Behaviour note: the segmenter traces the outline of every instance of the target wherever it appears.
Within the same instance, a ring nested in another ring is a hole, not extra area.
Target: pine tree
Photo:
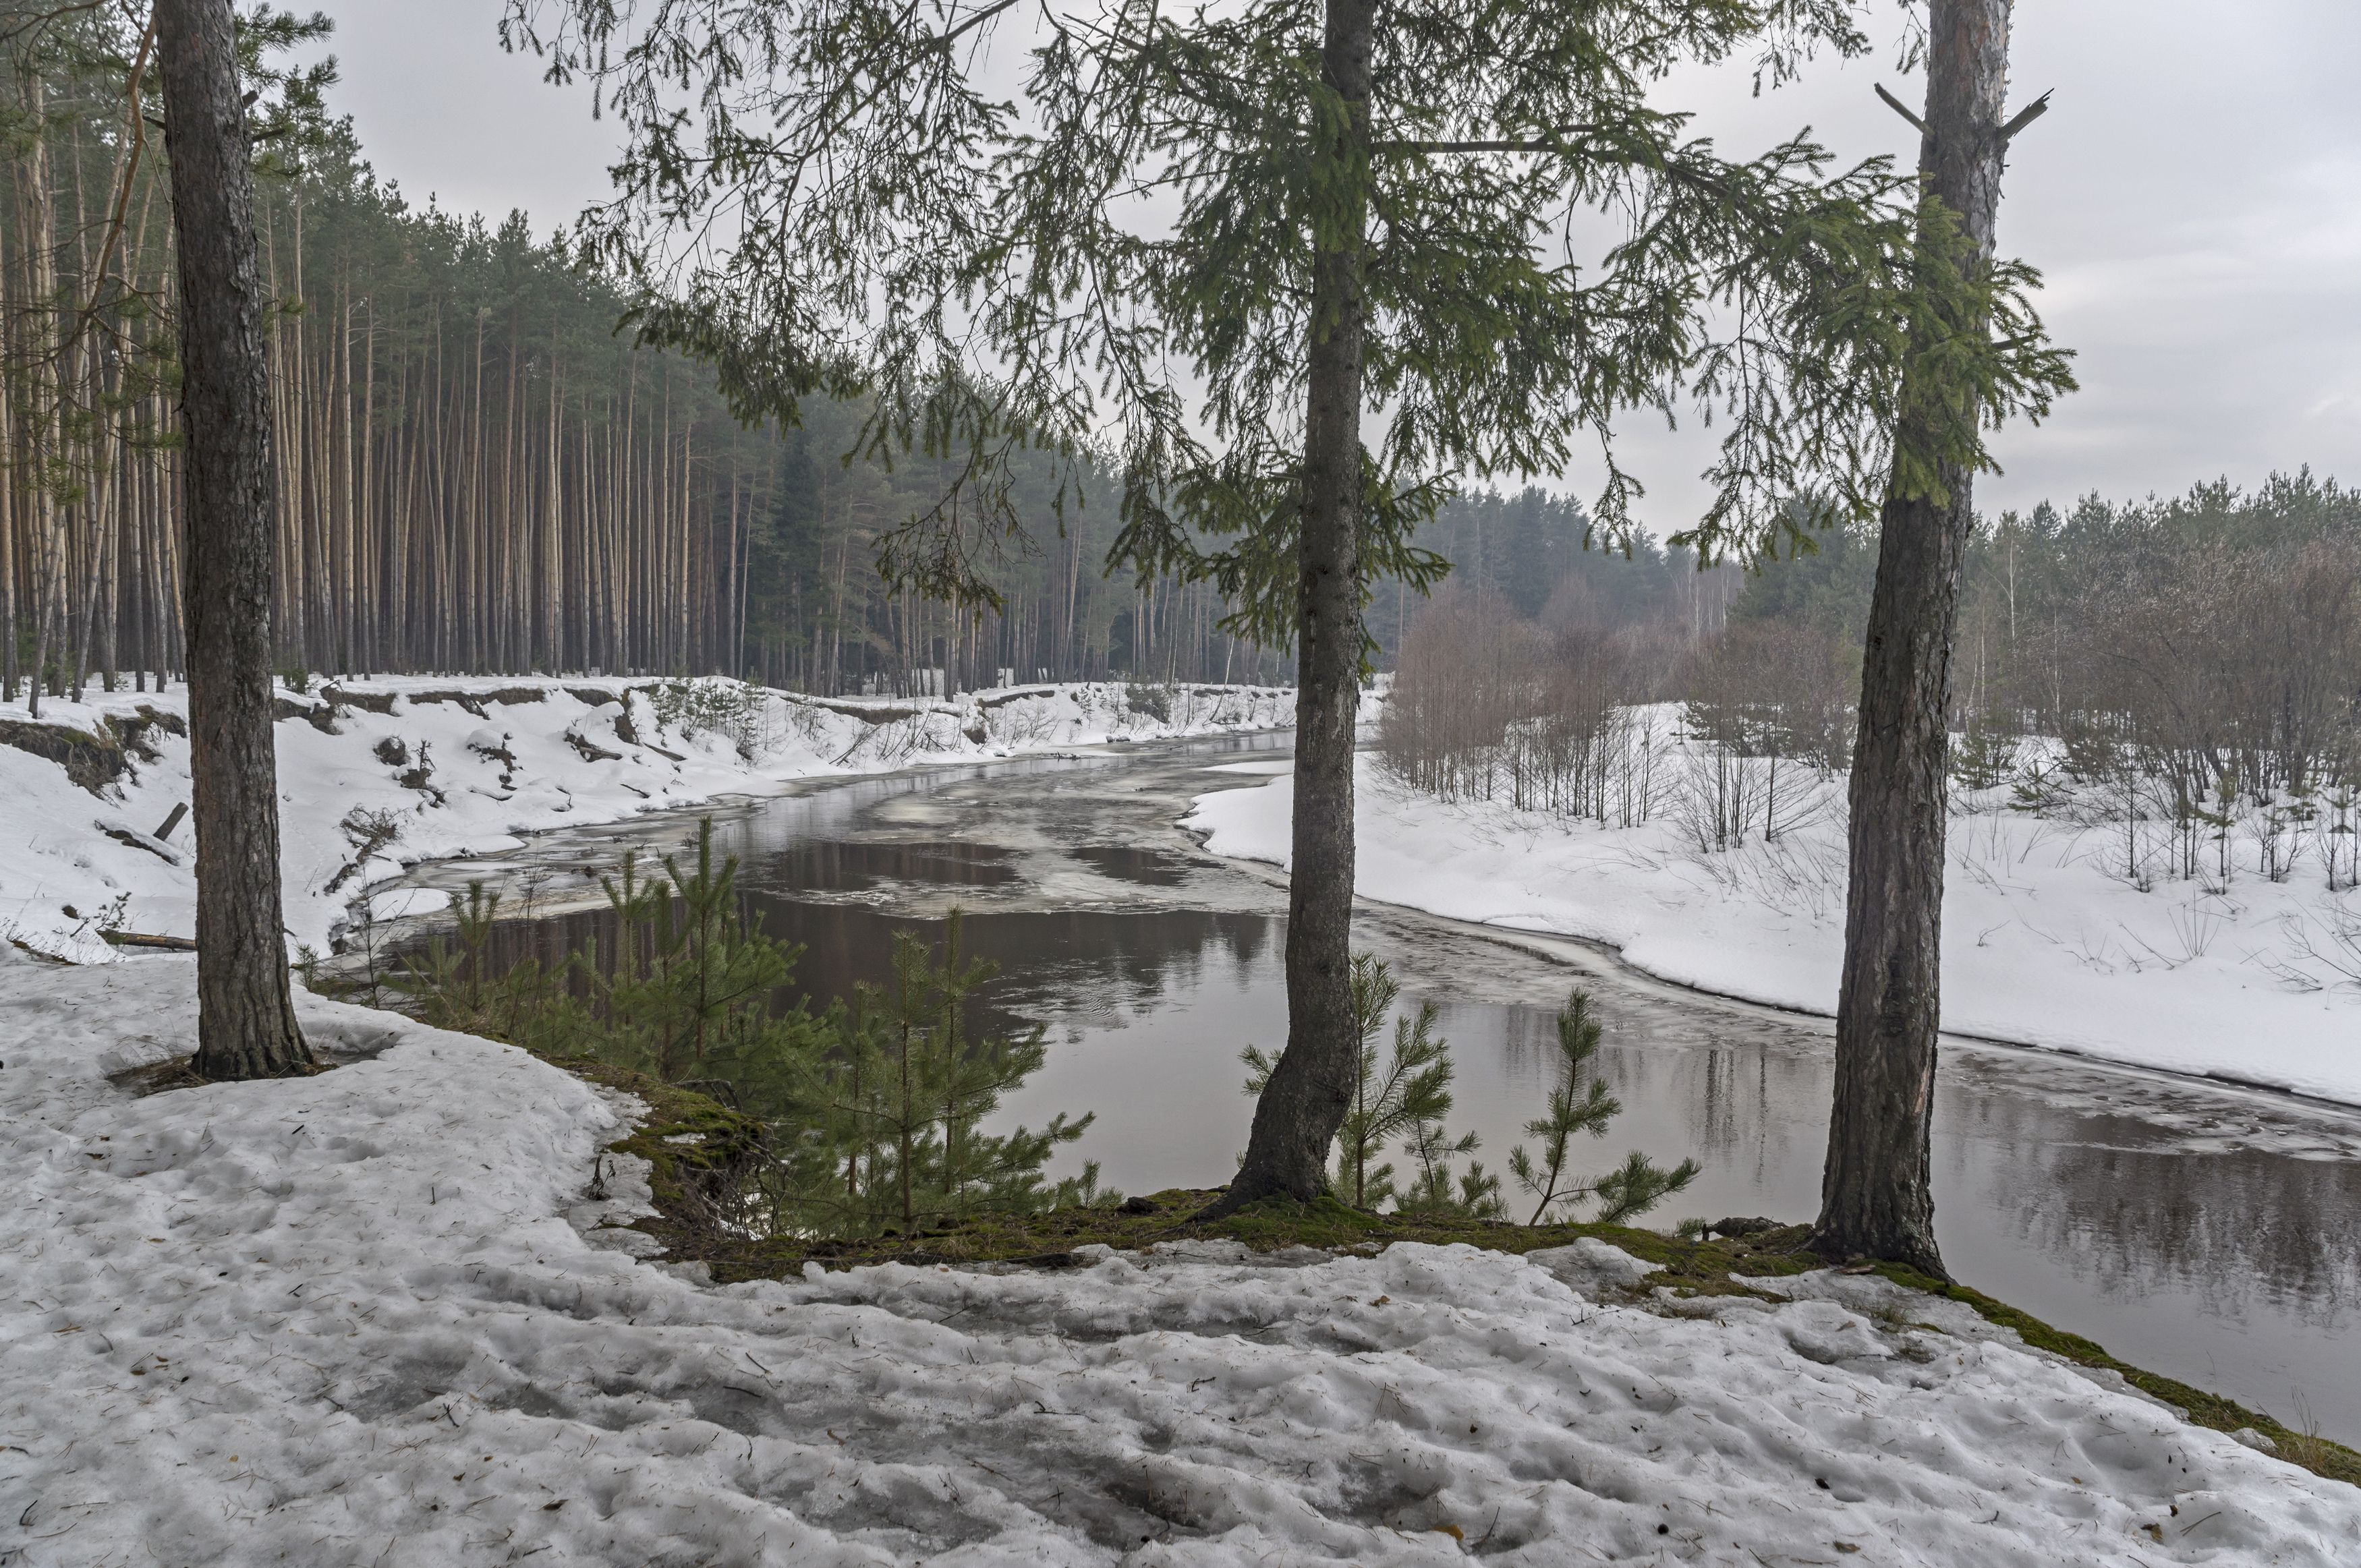
[[[1869,619],[1850,800],[1848,921],[1839,992],[1835,1091],[1816,1246],[1831,1255],[1886,1257],[1946,1278],[1934,1232],[1930,1145],[1939,1013],[1939,963],[1952,663],[1963,562],[1974,532],[1971,479],[1989,466],[1979,428],[2026,400],[1989,375],[1993,345],[2016,330],[2004,305],[2007,269],[1993,260],[2002,175],[2009,140],[2044,109],[2042,101],[2004,124],[2011,0],[1933,0],[1927,17],[1926,115],[1908,116],[1920,131],[1919,291],[1906,314],[1908,346],[1895,402],[1892,470],[1882,508],[1878,566]],[[2070,383],[2059,363],[2043,371],[2033,406]]]
[[[250,145],[238,71],[235,19],[228,0],[159,0],[156,14],[179,247],[182,420],[187,438],[189,703],[197,873],[199,1037],[195,1071],[214,1080],[282,1076],[308,1069],[313,1060],[292,1011],[282,914],[271,684],[277,479],[261,325],[265,301],[256,258]]]
[[[382,1005],[382,992],[390,988],[401,1006],[434,1026],[503,1039],[548,1055],[609,1055],[600,1024],[567,986],[582,954],[552,970],[528,956],[500,967],[491,948],[503,897],[479,881],[471,881],[464,892],[451,894],[448,905],[452,933],[432,935],[420,951],[401,955],[399,974],[379,975],[371,952],[368,970],[359,981],[344,983],[344,992],[368,992],[371,1005]],[[305,976],[309,989],[335,991],[336,985],[317,973]]]
[[[1098,1187],[1098,1163],[1087,1162],[1081,1176],[1050,1182],[1042,1169],[1057,1149],[1079,1139],[1094,1119],[1057,1114],[1042,1128],[987,1134],[981,1125],[1046,1059],[1045,1035],[1038,1026],[1021,1037],[970,1039],[963,1021],[970,1000],[996,967],[961,955],[961,916],[953,912],[939,947],[898,931],[888,981],[829,1011],[822,1047],[800,1058],[799,1081],[788,1099],[794,1146],[776,1203],[796,1227],[832,1234],[907,1234],[983,1212],[1015,1212],[1108,1201],[1117,1196]]]
[[[632,12],[604,0],[511,0],[505,39],[546,59],[555,80],[589,73],[630,130],[621,198],[587,217],[589,254],[640,280],[642,333],[711,361],[741,414],[792,421],[810,400],[859,399],[869,418],[854,447],[947,461],[962,482],[881,538],[881,566],[912,589],[999,608],[984,567],[1022,535],[1012,455],[1048,448],[1074,474],[1085,451],[1112,446],[1123,526],[1109,564],[1217,583],[1235,608],[1230,628],[1297,651],[1298,749],[1288,945],[1290,1039],[1258,1102],[1246,1161],[1219,1207],[1320,1191],[1357,1058],[1350,981],[1354,730],[1367,595],[1389,576],[1423,589],[1445,565],[1411,537],[1463,477],[1559,471],[1624,410],[1708,403],[1727,430],[1706,535],[1752,553],[1797,492],[1828,494],[1835,513],[1865,511],[1896,350],[1892,309],[1912,264],[1905,181],[1881,162],[1825,178],[1826,153],[1800,137],[1748,161],[1725,159],[1650,97],[1674,68],[1755,49],[1776,78],[1813,46],[1865,49],[1844,0],[1620,1],[1604,5],[1279,0],[1182,12],[1146,0],[1038,8],[1019,107],[968,64],[1014,0],[852,0],[815,9],[780,0]],[[1637,485],[1609,449],[1598,525],[1625,533]],[[1623,225],[1602,258],[1571,251],[1569,209]],[[1137,200],[1154,188],[1175,214],[1164,230],[1141,233]],[[1742,302],[1743,341],[1714,339],[1715,302]],[[649,245],[687,232],[731,236],[722,245]]]
[[[1451,1163],[1455,1157],[1470,1154],[1479,1146],[1478,1135],[1471,1132],[1453,1139],[1439,1122],[1416,1123],[1403,1147],[1418,1166],[1410,1186],[1398,1194],[1397,1210],[1406,1215],[1485,1220],[1504,1220],[1508,1212],[1498,1175],[1487,1172],[1481,1161],[1471,1160],[1463,1171]]]
[[[1422,1002],[1415,1014],[1396,1019],[1392,1052],[1380,1071],[1378,1043],[1400,991],[1388,965],[1367,954],[1354,957],[1351,981],[1357,1048],[1350,1101],[1336,1134],[1332,1190],[1354,1208],[1374,1211],[1398,1196],[1392,1165],[1378,1163],[1385,1147],[1400,1136],[1430,1124],[1439,1127],[1454,1103],[1450,1087],[1455,1071],[1446,1042],[1433,1034],[1437,1013],[1432,1002]],[[1257,1097],[1265,1091],[1277,1058],[1250,1044],[1240,1057],[1249,1069],[1246,1092]],[[1428,1157],[1442,1152],[1429,1146]]]
[[[1454,1138],[1444,1127],[1455,1100],[1451,1090],[1455,1070],[1447,1042],[1434,1033],[1438,1011],[1431,1001],[1422,1001],[1414,1014],[1395,1017],[1392,1048],[1380,1070],[1378,1041],[1401,992],[1388,965],[1365,953],[1353,959],[1352,993],[1357,1048],[1350,1101],[1335,1136],[1331,1190],[1356,1208],[1375,1212],[1389,1201],[1401,1212],[1496,1219],[1502,1212],[1498,1180],[1475,1161],[1462,1173],[1451,1162],[1479,1148],[1479,1135],[1471,1132]],[[1251,1045],[1240,1056],[1247,1067],[1246,1093],[1258,1096],[1265,1091],[1277,1058]],[[1399,1184],[1391,1163],[1380,1163],[1385,1147],[1399,1138],[1402,1151],[1415,1162],[1407,1185]]]
[[[478,883],[451,899],[455,933],[433,938],[392,984],[407,1010],[436,1025],[493,1036],[552,1056],[588,1055],[693,1087],[726,1084],[732,1102],[768,1119],[767,1157],[752,1179],[745,1219],[801,1234],[853,1235],[913,1232],[988,1212],[1020,1212],[1115,1201],[1093,1160],[1075,1177],[1051,1179],[1044,1168],[1058,1151],[1082,1137],[1093,1117],[1059,1114],[1039,1129],[983,1130],[1004,1100],[1043,1065],[1048,1047],[1039,1027],[1017,1038],[971,1036],[965,1014],[995,966],[963,955],[961,917],[954,911],[939,945],[897,932],[889,981],[813,1014],[800,1003],[779,1005],[800,949],[767,936],[741,906],[735,858],[715,855],[710,819],[701,822],[693,870],[667,856],[663,877],[643,876],[632,851],[603,881],[616,932],[605,957],[589,943],[552,971],[528,957],[500,970],[490,950],[501,900]]]
[[[1702,1170],[1695,1160],[1686,1158],[1668,1172],[1633,1150],[1621,1168],[1586,1183],[1575,1179],[1568,1169],[1572,1142],[1578,1134],[1601,1138],[1622,1107],[1598,1073],[1597,1056],[1604,1031],[1587,993],[1576,988],[1555,1019],[1560,1074],[1543,1115],[1526,1124],[1525,1135],[1539,1141],[1542,1153],[1537,1159],[1521,1145],[1511,1151],[1508,1166],[1520,1186],[1537,1201],[1529,1224],[1540,1224],[1552,1210],[1596,1199],[1595,1223],[1622,1223],[1653,1207],[1664,1198],[1687,1187]]]
[[[712,818],[700,818],[693,871],[684,872],[677,856],[664,857],[664,879],[641,877],[634,851],[602,883],[622,935],[611,975],[591,967],[600,1011],[627,1025],[658,1076],[673,1080],[715,1074],[723,1062],[782,1048],[769,1008],[771,995],[789,982],[799,949],[769,938],[741,911],[734,855],[715,862]]]

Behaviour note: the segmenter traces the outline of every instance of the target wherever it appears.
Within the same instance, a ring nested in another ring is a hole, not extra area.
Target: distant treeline
[[[2059,742],[2055,784],[2125,820],[2179,824],[2187,875],[2201,829],[2256,808],[2345,835],[2361,800],[2361,494],[2301,471],[2246,493],[2219,481],[2173,499],[2115,505],[2092,496],[2063,513],[2048,504],[1980,527],[1968,556],[1954,677],[1954,770],[1968,789],[2012,783],[2034,809],[2052,800],[2026,738]],[[1643,547],[1626,560],[1540,546],[1515,502],[1490,502],[1455,513],[1464,540],[1479,520],[1489,542],[1460,558],[1487,565],[1456,576],[1427,608],[1408,613],[1385,743],[1396,770],[1422,787],[1625,821],[1644,814],[1651,739],[1631,729],[1645,704],[1680,702],[1686,730],[1724,763],[1763,762],[1765,791],[1783,760],[1828,774],[1848,766],[1877,548],[1869,530],[1833,530],[1802,553],[1748,573],[1706,572]],[[1728,821],[1707,843],[1741,837]],[[1774,793],[1762,830],[1776,832]],[[2328,865],[2356,860],[2348,843]]]
[[[2245,492],[2223,481],[2198,485],[2178,499],[2117,504],[2091,495],[2065,512],[2046,504],[1980,529],[1969,556],[1955,667],[1956,729],[1980,736],[2049,735],[2064,740],[2097,764],[2111,748],[2135,748],[2154,769],[2183,779],[2192,795],[2304,789],[2356,778],[2361,750],[2361,493],[2302,471]],[[1853,532],[1825,536],[1818,553],[1772,566],[1752,579],[1730,609],[1733,637],[1742,641],[1771,627],[1800,628],[1830,649],[1849,679],[1864,634],[1875,563],[1873,536]]]
[[[1473,493],[1447,501],[1417,539],[1453,563],[1443,594],[1495,598],[1510,614],[1544,627],[1647,628],[1677,647],[1718,637],[1749,578],[1733,565],[1698,570],[1692,554],[1666,549],[1644,535],[1620,542],[1595,533],[1581,502],[1532,487],[1513,494]],[[1395,666],[1407,630],[1422,611],[1421,596],[1389,582],[1374,592],[1368,626],[1387,669]]]
[[[603,670],[731,674],[819,691],[985,685],[1000,678],[1281,679],[1288,662],[1221,631],[1226,607],[1211,588],[1103,572],[1117,520],[1088,467],[1062,509],[1048,462],[1019,477],[1027,532],[991,569],[1002,605],[959,609],[891,589],[873,566],[880,536],[944,496],[951,475],[929,458],[847,463],[859,411],[813,404],[801,429],[747,431],[722,406],[708,371],[619,334],[624,296],[512,215],[500,225],[412,204],[370,171],[349,127],[322,107],[327,79],[270,65],[315,24],[250,13],[247,30],[263,141],[260,225],[281,481],[279,625],[287,666],[326,673]],[[0,692],[38,670],[49,692],[180,668],[180,524],[170,211],[152,72],[137,115],[126,92],[137,38],[113,9],[59,7],[0,33],[11,71],[0,114]],[[2361,496],[2301,473],[2245,494],[2216,483],[2173,500],[2003,515],[1971,548],[1958,655],[1961,729],[2141,746],[2186,776],[2301,784],[2353,732]],[[1849,706],[1874,570],[1871,533],[1824,533],[1816,550],[1749,574],[1653,544],[1592,539],[1579,503],[1533,489],[1451,501],[1419,539],[1455,564],[1444,595],[1481,599],[1560,644],[1595,643],[1575,662],[1626,696],[1688,696],[1700,682],[1742,707],[1758,687],[1789,707]],[[1369,624],[1380,668],[1395,668],[1426,605],[1390,581],[1374,586]],[[1843,746],[1816,718],[1823,753]]]

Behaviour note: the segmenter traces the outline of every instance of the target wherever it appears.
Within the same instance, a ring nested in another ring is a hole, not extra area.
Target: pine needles
[[[980,1124],[1041,1065],[1047,1051],[1040,1027],[1019,1038],[968,1039],[963,1019],[968,1000],[996,966],[961,957],[960,916],[953,912],[939,948],[898,932],[889,981],[882,987],[860,986],[851,1006],[839,1003],[823,1020],[828,1047],[798,1058],[792,1091],[794,1139],[763,1190],[786,1230],[840,1236],[914,1232],[986,1212],[1020,1213],[1115,1200],[1097,1186],[1099,1165],[1090,1161],[1080,1177],[1049,1183],[1042,1169],[1057,1147],[1079,1140],[1094,1117],[1057,1114],[1038,1132],[1020,1126],[1005,1135],[986,1134]]]
[[[1603,1032],[1587,992],[1576,988],[1555,1019],[1560,1055],[1560,1077],[1543,1116],[1526,1123],[1525,1133],[1542,1146],[1538,1160],[1521,1145],[1511,1152],[1508,1165],[1520,1186],[1538,1200],[1529,1224],[1541,1224],[1554,1208],[1564,1210],[1585,1201],[1597,1200],[1594,1223],[1622,1223],[1646,1212],[1669,1195],[1686,1189],[1702,1170],[1695,1160],[1686,1158],[1669,1172],[1656,1166],[1641,1151],[1633,1150],[1620,1168],[1587,1182],[1576,1181],[1568,1171],[1571,1144],[1578,1134],[1600,1138],[1622,1107],[1598,1075],[1597,1058]]]
[[[995,966],[962,956],[961,918],[954,911],[939,945],[898,933],[888,981],[836,1001],[822,1014],[782,1001],[801,949],[770,937],[742,909],[735,857],[715,854],[710,819],[701,822],[693,861],[664,856],[661,875],[644,875],[634,852],[601,880],[616,930],[604,957],[594,940],[553,968],[529,957],[500,968],[491,947],[501,899],[477,883],[451,901],[456,941],[435,937],[394,983],[410,1011],[434,1025],[495,1036],[550,1056],[592,1056],[676,1083],[721,1080],[770,1114],[763,1154],[741,1184],[730,1223],[759,1234],[846,1237],[916,1232],[986,1212],[1025,1213],[1119,1198],[1100,1189],[1095,1161],[1078,1177],[1051,1181],[1044,1168],[1058,1149],[1079,1140],[1093,1118],[1056,1115],[1042,1128],[988,1133],[983,1125],[1044,1061],[1044,1035],[972,1037],[967,1025],[968,1003]]]
[[[1337,1136],[1332,1190],[1354,1208],[1375,1212],[1389,1202],[1398,1213],[1442,1218],[1503,1219],[1509,1212],[1500,1178],[1471,1157],[1464,1169],[1455,1163],[1481,1147],[1478,1134],[1449,1134],[1454,1069],[1448,1043],[1434,1033],[1438,1011],[1430,1000],[1394,1020],[1393,1049],[1380,1067],[1378,1040],[1401,992],[1388,965],[1367,954],[1353,959],[1352,994],[1360,1043],[1351,1102]],[[1702,1170],[1693,1158],[1666,1170],[1635,1150],[1619,1168],[1584,1181],[1569,1169],[1576,1136],[1600,1137],[1623,1108],[1597,1073],[1602,1031],[1588,994],[1576,989],[1556,1018],[1561,1071],[1543,1114],[1525,1124],[1524,1134],[1539,1142],[1538,1157],[1521,1145],[1510,1151],[1508,1171],[1537,1203],[1527,1224],[1570,1219],[1576,1205],[1596,1201],[1595,1223],[1625,1223],[1688,1186]],[[1251,1045],[1241,1053],[1247,1069],[1246,1093],[1260,1094],[1277,1058]],[[1405,1179],[1382,1155],[1396,1142],[1411,1165]]]

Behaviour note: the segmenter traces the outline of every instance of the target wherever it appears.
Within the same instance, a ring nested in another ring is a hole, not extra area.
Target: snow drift
[[[1801,1280],[1796,1301],[1705,1300],[1660,1314],[1595,1299],[1641,1266],[1597,1242],[1533,1258],[1404,1245],[1372,1257],[1259,1256],[1202,1245],[1052,1275],[884,1266],[719,1288],[613,1245],[630,1202],[585,1199],[593,1157],[632,1110],[513,1048],[302,996],[306,1029],[347,1064],[309,1080],[214,1086],[134,1099],[105,1075],[190,1047],[193,964],[177,956],[68,970],[0,949],[0,1152],[14,1180],[0,1234],[12,1286],[0,1308],[0,1561],[26,1564],[344,1563],[442,1567],[523,1562],[690,1564],[1451,1563],[1474,1552],[1498,1562],[1969,1564],[2350,1563],[2361,1555],[2361,1492],[2285,1465],[1916,1298],[1865,1313]]]
[[[2361,985],[2306,956],[2332,944],[2323,928],[2348,912],[2361,938],[2361,897],[2323,895],[2309,883],[2246,877],[2224,896],[2168,884],[2146,889],[2106,868],[2107,833],[1993,807],[1954,817],[1944,913],[1943,1025],[1958,1033],[2361,1104]],[[1772,842],[1705,850],[1674,811],[1633,828],[1600,827],[1487,802],[1447,803],[1409,788],[1372,755],[1358,761],[1356,887],[1363,895],[1467,921],[1609,943],[1643,971],[1713,992],[1827,1015],[1835,1013],[1845,918],[1845,849],[1840,779],[1819,789],[1837,797]],[[1293,780],[1201,795],[1187,823],[1214,853],[1287,865]]]

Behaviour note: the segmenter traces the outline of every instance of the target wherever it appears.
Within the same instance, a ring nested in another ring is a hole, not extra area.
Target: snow
[[[2238,874],[2224,893],[2160,879],[2144,887],[2114,871],[2119,827],[2087,827],[2010,811],[1990,798],[1965,802],[1951,821],[1944,915],[1943,1025],[1960,1034],[2361,1104],[2361,987],[2311,954],[2334,951],[2334,927],[2361,937],[2361,898],[2327,894],[2309,861],[2285,883]],[[1843,781],[1817,785],[1818,803],[1776,841],[1706,850],[1674,809],[1635,828],[1603,827],[1484,802],[1446,803],[1412,790],[1366,752],[1357,773],[1357,889],[1362,895],[1455,918],[1611,944],[1636,968],[1678,983],[1774,1006],[1834,1014],[1845,919]],[[1187,823],[1215,854],[1288,864],[1292,779],[1200,795]]]
[[[354,898],[419,861],[509,850],[527,833],[774,790],[797,780],[1135,740],[1283,727],[1293,721],[1293,691],[1268,687],[1131,687],[1119,683],[1031,686],[939,699],[815,699],[715,679],[683,683],[575,677],[564,681],[418,676],[341,683],[333,708],[319,694],[279,691],[285,708],[319,718],[283,717],[277,725],[286,921],[292,943],[324,952]],[[156,754],[94,797],[57,762],[0,741],[0,941],[80,963],[111,959],[106,929],[182,938],[194,934],[192,831],[184,818],[166,843],[149,837],[190,795],[187,740],[155,728],[144,737]],[[178,725],[185,718],[185,687],[161,694],[91,693],[84,703],[45,702],[41,722],[87,733],[148,709]],[[702,727],[680,709],[684,692],[711,711]],[[27,721],[22,700],[0,706],[0,724]],[[424,760],[428,772],[414,788],[402,783]],[[392,907],[418,913],[414,898]]]
[[[1793,1300],[1660,1300],[1657,1311],[1597,1299],[1645,1268],[1597,1241],[1528,1260],[1462,1247],[1248,1256],[1233,1244],[1112,1255],[1056,1274],[885,1266],[715,1288],[694,1267],[634,1258],[609,1223],[635,1205],[584,1198],[592,1161],[632,1109],[512,1048],[308,997],[298,1003],[309,1034],[346,1063],[314,1079],[128,1095],[105,1075],[189,1048],[193,964],[168,956],[73,970],[0,948],[0,1151],[13,1181],[0,1232],[10,1283],[0,1323],[0,1563],[38,1565],[265,1563],[1059,1564],[1443,1563],[1477,1552],[1505,1563],[2333,1564],[2361,1561],[2361,1491],[2317,1478],[2032,1351],[1943,1303],[1839,1275],[1775,1282]]]

